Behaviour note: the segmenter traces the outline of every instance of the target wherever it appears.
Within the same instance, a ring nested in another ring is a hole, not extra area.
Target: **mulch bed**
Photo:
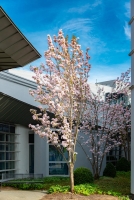
[[[44,196],[41,200],[71,200],[69,199],[78,200],[118,200],[118,198],[113,196],[107,195],[100,195],[96,194],[88,196],[85,196],[76,194],[66,193],[68,194],[58,193],[53,194],[55,193],[51,194],[48,194]]]
[[[70,199],[77,200],[119,200],[118,198],[113,196],[107,195],[100,195],[96,194],[88,196],[85,196],[77,194],[65,193],[67,194],[59,193],[54,193],[52,194],[47,194],[41,199],[39,200],[72,200]],[[4,191],[17,190],[18,190],[17,188],[9,187],[2,187],[3,192]]]

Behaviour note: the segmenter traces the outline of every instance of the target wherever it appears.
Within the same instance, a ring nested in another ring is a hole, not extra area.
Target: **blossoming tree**
[[[85,153],[92,167],[94,178],[97,179],[99,178],[102,167],[103,160],[107,153],[115,147],[119,147],[120,145],[124,148],[125,156],[127,151],[129,158],[130,146],[130,142],[129,138],[130,134],[130,122],[131,112],[130,108],[127,103],[127,100],[130,94],[129,89],[129,77],[130,69],[126,73],[122,73],[121,77],[117,79],[114,83],[113,88],[111,88],[111,92],[106,94],[103,87],[97,84],[97,94],[91,93],[89,103],[89,108],[84,115],[84,119],[83,124],[81,128],[81,132],[84,132],[84,136],[79,137],[78,141]],[[85,147],[88,147],[88,151],[85,150]]]
[[[40,114],[35,110],[31,110],[33,115],[33,119],[38,121],[38,125],[30,125],[31,129],[41,137],[45,137],[61,152],[62,148],[60,148],[61,146],[67,149],[69,155],[68,164],[70,176],[70,184],[71,192],[75,191],[74,190],[74,180],[73,175],[74,165],[76,157],[77,152],[75,152],[76,144],[79,132],[79,128],[82,121],[85,113],[87,109],[87,102],[89,101],[90,93],[90,89],[88,83],[88,75],[90,68],[88,51],[89,49],[86,50],[85,57],[80,45],[78,44],[77,40],[74,36],[69,44],[68,40],[64,36],[62,30],[59,30],[58,36],[54,36],[53,40],[48,34],[48,49],[45,53],[46,63],[45,65],[42,64],[39,68],[35,67],[32,68],[35,74],[34,79],[38,85],[36,90],[31,90],[30,93],[35,99],[37,101],[41,104],[40,109]],[[53,113],[53,117],[50,117],[49,113]]]

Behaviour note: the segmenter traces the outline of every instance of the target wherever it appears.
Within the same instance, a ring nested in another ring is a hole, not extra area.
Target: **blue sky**
[[[128,55],[130,51],[130,28],[128,24],[130,17],[130,1],[126,0],[115,1],[113,0],[31,0],[33,1],[27,0],[1,0],[1,5],[6,12],[17,26],[27,38],[40,53],[42,56],[42,58],[30,64],[39,66],[41,62],[46,62],[43,55],[45,50],[47,50],[47,34],[53,35],[57,34],[59,29],[63,29],[64,35],[68,35],[70,36],[75,35],[80,38],[79,43],[81,44],[83,51],[86,47],[90,47],[90,54],[91,58],[90,62],[92,67],[90,74],[89,82],[96,82],[109,80],[114,79],[118,76],[120,76],[121,72],[125,72],[130,66],[130,58]],[[29,78],[31,75],[29,71],[29,65],[25,66],[16,70],[9,70],[11,71],[17,74],[17,73]]]

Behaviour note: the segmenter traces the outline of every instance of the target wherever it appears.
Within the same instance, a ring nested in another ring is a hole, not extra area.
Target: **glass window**
[[[2,131],[5,132],[9,132],[9,125],[2,124]]]
[[[13,152],[6,152],[6,160],[15,160],[15,153]]]
[[[10,126],[10,133],[15,133],[15,126]]]
[[[69,155],[68,157],[68,152],[62,145],[59,149],[54,146],[50,144],[49,145],[49,175],[68,175],[68,164],[67,166],[68,159]]]
[[[2,124],[1,122],[0,127],[0,171],[2,174],[3,170],[5,174],[7,174],[9,169],[13,174],[15,167],[15,148],[16,146],[15,141],[15,137],[16,137],[14,133],[15,133],[15,126],[6,124]]]
[[[6,163],[6,169],[14,169],[15,167],[15,162],[13,161],[9,162],[11,161],[7,162]]]
[[[5,160],[5,153],[4,152],[0,152],[0,160]]]
[[[58,150],[55,146],[51,145],[49,145],[49,161],[67,161],[68,159],[68,153],[65,148],[64,149],[61,145],[60,149]],[[63,156],[60,152],[60,150],[61,148],[61,151],[63,152]]]
[[[49,175],[68,175],[68,167],[67,163],[49,163]]]
[[[5,149],[5,144],[1,144],[0,142],[0,151],[4,151]]]
[[[15,144],[6,144],[6,151],[15,151]]]
[[[6,141],[10,142],[14,142],[15,138],[15,135],[14,134],[10,135],[11,134],[6,134]]]
[[[34,134],[29,134],[29,143],[34,143]]]
[[[4,170],[5,168],[5,162],[0,162],[0,170]]]
[[[0,141],[5,141],[5,134],[0,133]]]

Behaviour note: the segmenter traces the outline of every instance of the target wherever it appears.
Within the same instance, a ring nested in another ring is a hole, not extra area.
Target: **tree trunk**
[[[124,147],[124,152],[126,160],[128,160],[127,155],[127,149],[128,148]]]
[[[71,193],[74,193],[74,165],[75,164],[71,163],[70,162],[69,167],[70,181],[70,189]]]
[[[94,180],[98,180],[100,177],[97,171],[94,176]]]

